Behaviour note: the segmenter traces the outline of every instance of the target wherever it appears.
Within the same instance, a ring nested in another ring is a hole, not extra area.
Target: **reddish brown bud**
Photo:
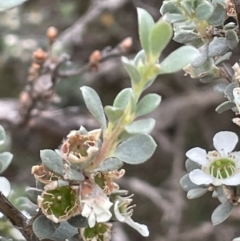
[[[128,37],[123,40],[122,41],[120,44],[120,48],[122,52],[125,52],[129,50],[132,46],[132,38],[130,37]]]
[[[101,59],[102,58],[101,53],[99,50],[96,50],[90,55],[89,60],[90,64],[94,64],[99,63],[99,62]]]
[[[48,56],[46,52],[40,48],[38,49],[33,53],[34,61],[39,64],[43,63],[47,58],[47,56]]]
[[[49,27],[46,34],[49,40],[52,42],[55,40],[58,34],[58,30],[54,27],[52,26],[50,27]]]

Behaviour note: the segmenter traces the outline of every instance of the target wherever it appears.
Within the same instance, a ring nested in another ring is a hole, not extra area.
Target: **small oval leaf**
[[[0,153],[0,173],[4,172],[8,167],[11,163],[13,156],[14,155],[9,152],[2,152],[4,153]]]
[[[131,98],[132,94],[132,89],[130,88],[126,88],[119,92],[114,101],[113,106],[117,108],[119,108],[123,110],[125,109]]]
[[[117,158],[113,157],[109,157],[111,158],[108,158],[101,163],[100,166],[99,166],[94,170],[97,171],[104,172],[108,172],[116,170],[122,167],[123,166],[123,162]]]
[[[141,133],[142,134],[146,134],[150,133],[153,129],[155,125],[156,121],[154,119],[150,118],[146,119],[144,119],[135,121],[130,124],[126,126],[125,125],[125,129],[128,133],[133,134]]]
[[[226,220],[229,216],[230,215],[233,208],[233,205],[229,202],[225,202],[227,203],[223,203],[218,206],[213,212],[211,218],[211,220],[214,226],[219,224]]]
[[[129,164],[139,164],[144,162],[148,160],[153,154],[156,148],[156,144],[152,137],[148,135],[144,134],[140,134],[132,137],[123,142],[117,146],[113,154],[114,157],[116,157],[122,161]]]
[[[4,142],[6,137],[6,134],[4,129],[0,124],[0,144],[1,146]]]
[[[207,194],[208,189],[206,188],[195,188],[197,189],[192,189],[188,191],[187,196],[188,199],[194,199],[199,197],[205,194],[206,192]]]
[[[90,112],[99,123],[102,128],[102,129],[106,129],[106,119],[104,113],[103,107],[100,99],[98,95],[95,90],[89,87],[85,86],[84,86],[79,89],[81,89],[84,100],[87,107]]]
[[[222,103],[216,107],[215,111],[220,114],[226,111],[235,107],[236,105],[234,102],[230,101],[226,101]]]
[[[58,154],[52,150],[48,149],[45,149],[40,151],[40,155],[43,165],[47,167],[47,169],[48,169],[54,173],[59,175],[61,176],[63,175],[64,165],[62,159],[59,154]]]
[[[107,116],[109,121],[111,122],[115,122],[116,121],[123,115],[124,111],[125,110],[116,107],[110,106],[105,106],[104,110]]]

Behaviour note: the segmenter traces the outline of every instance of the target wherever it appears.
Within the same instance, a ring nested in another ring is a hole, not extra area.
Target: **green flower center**
[[[212,176],[219,179],[223,179],[227,178],[231,176],[235,173],[236,167],[236,165],[234,161],[230,159],[224,158],[220,158],[222,159],[218,159],[214,161],[213,161],[209,167],[209,171]]]
[[[59,188],[54,190],[50,190],[46,191],[43,197],[44,199],[43,203],[43,207],[49,214],[53,214],[58,218],[66,215],[75,207],[76,199],[74,192],[70,187],[61,187]]]

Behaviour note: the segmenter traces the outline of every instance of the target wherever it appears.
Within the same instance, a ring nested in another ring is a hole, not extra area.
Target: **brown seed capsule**
[[[49,27],[47,31],[47,34],[46,34],[48,38],[50,41],[50,42],[54,42],[58,34],[58,30],[54,27]]]
[[[48,56],[46,52],[40,48],[38,49],[33,53],[34,61],[35,62],[39,64],[43,63],[47,58],[47,56]]]

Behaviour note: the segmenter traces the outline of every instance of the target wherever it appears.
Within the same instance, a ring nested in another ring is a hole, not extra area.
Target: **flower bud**
[[[48,55],[47,54],[45,51],[40,48],[38,49],[33,53],[34,61],[35,62],[39,64],[41,64],[46,60]]]
[[[121,50],[121,52],[125,52],[129,50],[132,46],[132,38],[130,37],[125,38],[122,42],[121,42],[119,46]]]
[[[49,27],[46,34],[51,43],[54,42],[58,34],[58,30],[54,27],[53,26]]]

